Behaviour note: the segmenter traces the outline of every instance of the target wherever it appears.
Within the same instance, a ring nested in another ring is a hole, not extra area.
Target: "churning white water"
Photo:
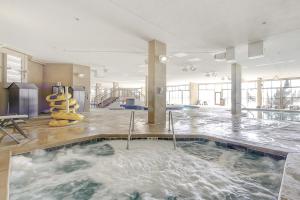
[[[214,143],[186,142],[179,142],[177,150],[173,150],[172,141],[150,141],[138,140],[132,141],[130,150],[125,149],[126,141],[114,140],[88,145],[78,145],[71,148],[49,152],[37,151],[32,154],[24,156],[16,156],[12,158],[12,169],[10,181],[10,199],[15,200],[69,200],[73,199],[82,200],[92,199],[99,200],[117,200],[143,199],[147,200],[158,199],[171,200],[180,199],[235,200],[277,199],[283,168],[284,160],[278,160],[237,151],[217,147]]]

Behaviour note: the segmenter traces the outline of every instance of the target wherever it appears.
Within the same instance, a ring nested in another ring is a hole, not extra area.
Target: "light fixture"
[[[226,53],[224,52],[216,54],[214,56],[215,61],[220,62],[221,61],[225,61],[226,59]]]
[[[248,44],[248,58],[251,59],[255,59],[259,58],[264,57],[264,49],[263,42],[262,40],[260,41],[253,42]]]
[[[172,56],[174,56],[178,58],[186,57],[188,54],[181,52],[179,53],[177,53]]]
[[[225,75],[226,76],[222,76],[221,79],[223,81],[230,81],[231,79],[229,76]]]
[[[166,55],[160,55],[159,57],[159,61],[164,64],[168,63],[169,59]]]
[[[85,74],[81,73],[75,73],[76,76],[80,78],[84,78],[85,76]]]
[[[229,47],[227,48],[226,49],[226,59],[228,63],[235,63],[236,62],[235,57],[235,48],[233,47]]]
[[[207,77],[217,77],[217,72],[213,71],[211,72],[206,72],[205,75]]]
[[[81,73],[79,73],[78,76],[80,78],[84,78],[85,76],[85,74]]]
[[[197,62],[202,60],[199,58],[191,58],[187,60],[190,62]]]
[[[186,66],[182,68],[183,73],[184,72],[187,72],[188,70],[188,68]]]
[[[191,65],[190,67],[190,71],[196,71],[197,69],[195,66]]]

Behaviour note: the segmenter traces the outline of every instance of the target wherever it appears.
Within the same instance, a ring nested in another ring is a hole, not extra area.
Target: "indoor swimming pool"
[[[68,148],[50,151],[39,150],[32,153],[12,157],[12,166],[10,180],[10,200],[17,200],[66,200],[72,199],[81,200],[95,199],[108,200],[116,199],[133,200],[155,200],[196,199],[213,200],[217,199],[240,200],[251,200],[255,199],[266,200],[275,200],[278,196],[285,160],[278,160],[258,154],[244,152],[226,148],[207,141],[182,141],[177,143],[178,148],[174,151],[172,141],[162,140],[135,140],[131,142],[130,150],[126,150],[126,140],[110,140],[92,144],[78,145]]]

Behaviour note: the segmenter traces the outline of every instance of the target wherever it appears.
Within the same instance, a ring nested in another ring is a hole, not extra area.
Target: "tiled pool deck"
[[[192,138],[199,137],[220,142],[224,145],[232,145],[246,147],[249,149],[269,154],[282,155],[287,156],[285,172],[280,193],[280,199],[285,200],[299,199],[300,193],[300,173],[295,170],[300,168],[300,123],[296,122],[285,122],[253,119],[236,117],[232,117],[230,113],[223,110],[214,110],[195,110],[173,111],[175,132],[178,138]],[[21,144],[17,145],[10,141],[7,141],[7,136],[0,144],[0,199],[5,199],[6,192],[2,192],[7,186],[7,180],[9,165],[9,159],[4,157],[9,157],[11,151],[12,155],[28,152],[37,149],[44,149],[101,137],[112,138],[127,137],[130,111],[126,110],[113,110],[102,109],[87,113],[84,121],[69,127],[51,128],[47,125],[49,118],[43,118],[30,120],[22,126],[30,136],[31,140],[24,139]],[[134,137],[168,137],[170,136],[167,128],[147,124],[147,111],[136,111]]]

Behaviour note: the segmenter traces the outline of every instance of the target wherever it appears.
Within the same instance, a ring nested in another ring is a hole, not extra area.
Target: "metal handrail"
[[[242,104],[240,104],[242,109],[243,110],[244,110],[252,115],[253,118],[255,118],[255,116],[251,111],[247,110],[247,107]]]
[[[135,117],[135,113],[133,110],[131,113],[129,127],[127,142],[127,147],[126,147],[128,151],[129,149],[129,143],[131,139],[131,135],[134,130],[134,123]]]
[[[172,129],[173,140],[174,148],[176,151],[176,137],[174,129],[173,116],[172,111],[169,111],[169,124],[168,122],[169,127],[168,131],[170,132]]]
[[[107,93],[98,95],[94,97],[94,102],[96,105],[103,104],[103,101],[107,98],[111,97],[113,93],[114,92],[109,92]],[[96,101],[99,100],[101,101]]]
[[[142,92],[138,90],[140,88],[118,88],[114,89],[110,89],[110,90],[108,93],[96,95],[93,99],[93,102],[91,102],[95,105],[102,104],[105,99],[113,96],[114,93],[117,93],[117,96],[115,97],[124,98],[133,97],[137,99],[141,100],[146,97],[145,96]],[[131,95],[128,95],[129,94]]]

